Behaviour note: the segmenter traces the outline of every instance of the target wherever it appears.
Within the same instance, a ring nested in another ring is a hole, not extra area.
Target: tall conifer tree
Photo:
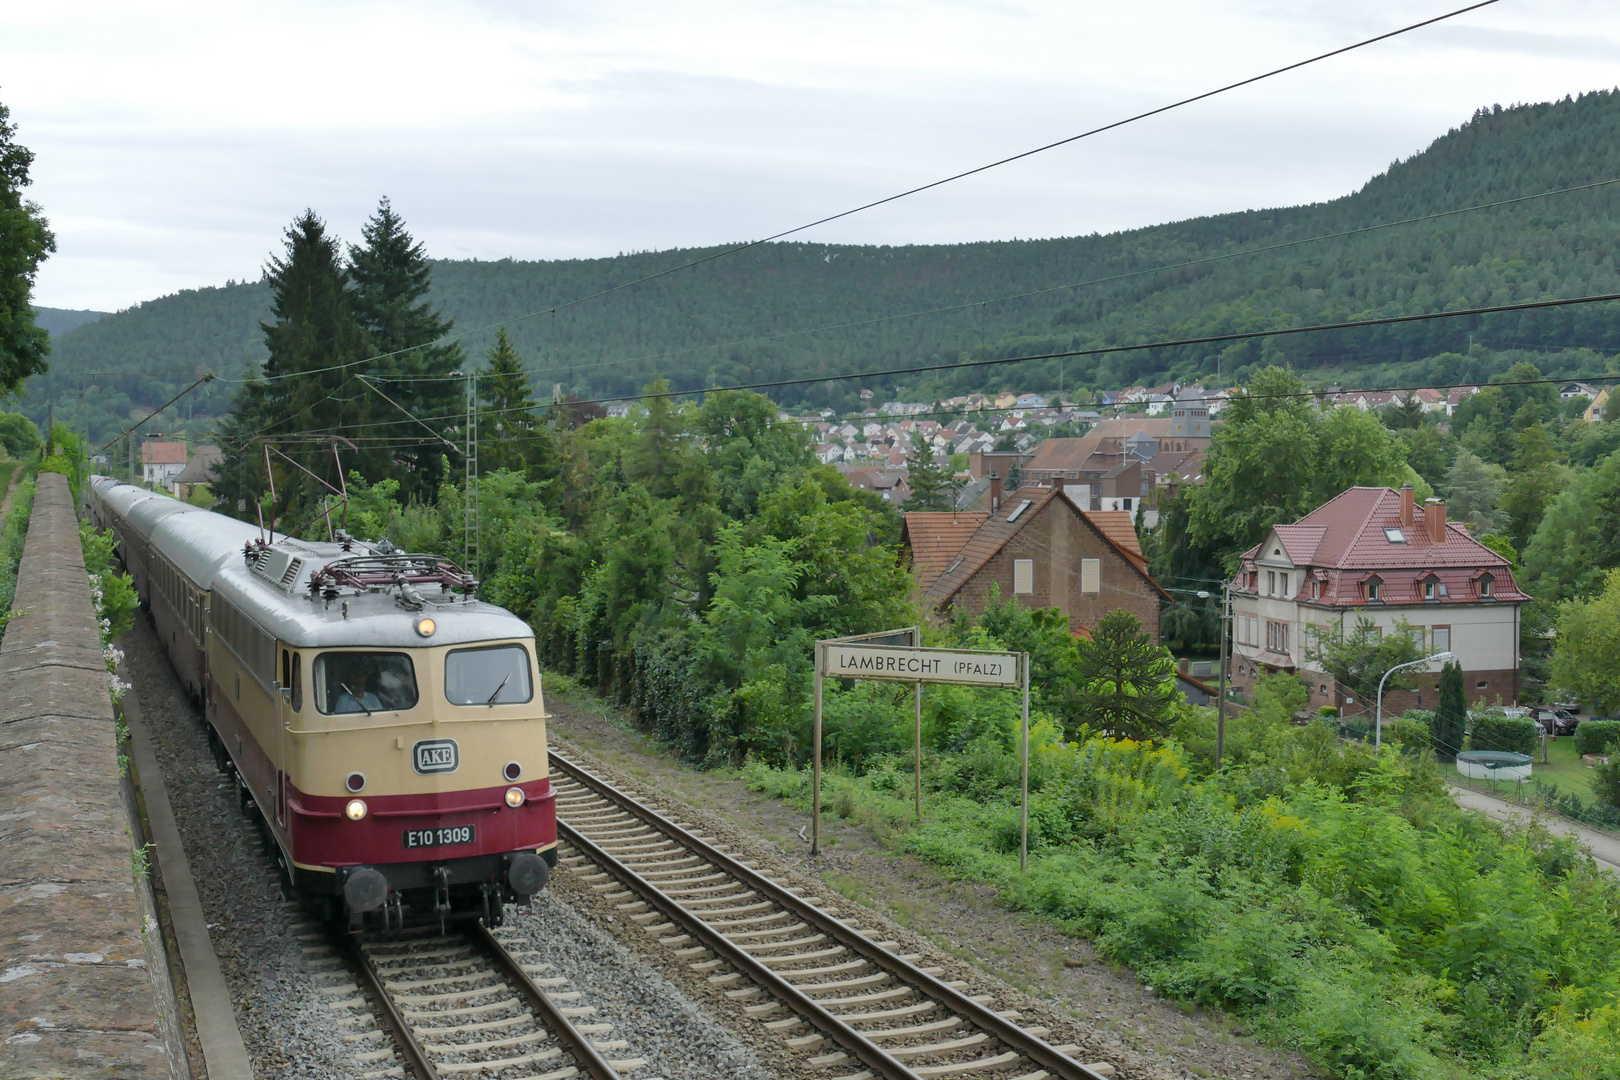
[[[531,479],[543,479],[553,474],[555,465],[549,432],[535,423],[536,404],[520,357],[502,326],[486,355],[488,365],[479,373],[478,392],[484,408],[480,421],[479,439],[480,447],[479,462],[481,471],[487,472],[502,468],[529,473]]]
[[[361,231],[365,243],[348,247],[350,296],[355,319],[366,333],[378,359],[368,368],[388,397],[435,430],[454,436],[465,414],[464,383],[447,376],[464,361],[459,344],[434,344],[451,332],[453,321],[428,299],[433,271],[424,247],[406,231],[404,222],[385,197]],[[367,390],[376,406],[376,420],[392,424],[374,430],[398,435],[392,451],[405,497],[431,501],[444,474],[445,445],[395,408]]]
[[[352,312],[338,240],[327,233],[324,222],[309,209],[286,229],[284,255],[271,258],[265,277],[271,288],[274,322],[261,324],[269,354],[263,366],[263,379],[246,385],[233,404],[232,416],[221,431],[222,443],[233,456],[219,472],[219,493],[231,510],[240,507],[251,519],[251,505],[265,486],[262,450],[254,440],[259,435],[274,437],[278,447],[336,487],[338,466],[328,446],[310,445],[309,433],[342,435],[354,432],[372,408],[351,381],[373,350]],[[290,471],[278,486],[277,519],[313,506],[322,494]],[[344,454],[343,466],[377,478],[387,464],[378,453]]]
[[[1463,675],[1460,666],[1452,661],[1443,666],[1439,681],[1438,703],[1431,733],[1431,741],[1437,758],[1443,761],[1453,761],[1462,748],[1467,718],[1467,710]]]

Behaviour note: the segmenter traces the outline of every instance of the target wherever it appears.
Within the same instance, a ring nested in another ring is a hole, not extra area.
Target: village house
[[[1246,552],[1230,586],[1232,610],[1230,680],[1240,692],[1251,693],[1260,675],[1283,670],[1303,676],[1310,685],[1312,707],[1337,706],[1346,716],[1372,710],[1374,702],[1355,702],[1350,692],[1312,665],[1313,642],[1327,627],[1353,633],[1359,616],[1371,619],[1380,635],[1395,633],[1404,619],[1428,653],[1451,651],[1462,668],[1470,702],[1517,701],[1521,605],[1530,598],[1517,588],[1508,561],[1471,537],[1461,524],[1446,521],[1446,503],[1434,498],[1416,507],[1411,486],[1401,488],[1353,487],[1294,523],[1274,526],[1263,542]],[[1433,672],[1414,669],[1415,692],[1385,692],[1385,716],[1413,708],[1433,708],[1437,700],[1438,664]]]
[[[908,483],[908,469],[902,468],[867,466],[858,467],[842,466],[838,469],[852,487],[877,492],[884,499],[898,505],[903,504],[910,494]]]
[[[223,462],[223,454],[219,447],[211,445],[199,445],[182,471],[174,477],[172,489],[179,499],[189,500],[198,486],[212,484],[214,469]]]
[[[1468,385],[1451,388],[1447,391],[1445,409],[1446,416],[1451,417],[1462,402],[1472,395],[1479,392],[1479,386]]]
[[[141,444],[142,483],[151,488],[161,487],[171,490],[173,481],[185,468],[188,458],[188,448],[184,442],[172,441],[148,440]]]
[[[913,563],[923,604],[944,616],[982,614],[993,592],[1031,608],[1058,608],[1067,616],[1072,634],[1085,637],[1105,613],[1121,608],[1135,614],[1152,640],[1158,641],[1160,601],[1169,598],[1150,576],[1129,513],[1088,511],[1057,487],[1025,486],[1003,497],[995,480],[989,510],[977,512],[916,512],[905,514],[901,543]]]

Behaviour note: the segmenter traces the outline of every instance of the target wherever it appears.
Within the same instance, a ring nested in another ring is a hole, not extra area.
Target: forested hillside
[[[433,268],[433,300],[453,317],[470,353],[480,354],[503,323],[537,383],[592,397],[631,394],[659,372],[682,388],[974,358],[1620,290],[1616,262],[1617,190],[1610,187],[1161,272],[1158,267],[1620,177],[1620,92],[1601,92],[1562,102],[1486,110],[1346,197],[1323,204],[1226,214],[1103,236],[908,247],[775,243],[573,307],[561,304],[711,253],[685,250],[566,261],[439,261]],[[1492,318],[1445,321],[1269,342],[956,372],[898,387],[877,382],[872,389],[921,399],[1005,384],[1035,389],[1109,387],[1203,373],[1236,382],[1260,362],[1286,360],[1311,377],[1332,375],[1355,385],[1386,378],[1445,381],[1482,378],[1511,364],[1508,348],[1620,350],[1620,306],[1606,305]],[[133,409],[157,404],[206,368],[237,378],[264,354],[259,322],[268,316],[268,291],[256,283],[183,292],[77,327],[56,337],[51,373],[31,381],[25,408],[38,413],[53,399],[59,415],[99,436]],[[845,380],[777,394],[781,401],[852,406],[859,383]],[[196,403],[194,427],[224,410],[230,387]],[[913,317],[886,318],[941,306],[957,310]],[[1060,286],[1129,274],[1137,276],[1070,288]]]

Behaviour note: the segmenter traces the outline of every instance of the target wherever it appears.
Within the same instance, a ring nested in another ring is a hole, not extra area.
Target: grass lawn
[[[1548,741],[1548,762],[1544,765],[1539,745],[1533,757],[1532,775],[1546,785],[1556,787],[1562,792],[1575,794],[1585,802],[1594,798],[1591,783],[1593,770],[1582,762],[1576,751],[1574,736],[1562,736]],[[1443,778],[1449,782],[1464,784],[1475,789],[1509,796],[1515,795],[1519,785],[1511,781],[1472,780],[1459,775],[1453,762],[1436,762]]]

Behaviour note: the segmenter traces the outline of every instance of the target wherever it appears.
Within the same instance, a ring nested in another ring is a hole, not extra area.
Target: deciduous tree
[[[10,122],[10,110],[0,103],[0,391],[17,393],[28,376],[46,371],[50,343],[49,334],[35,324],[31,293],[40,264],[55,250],[55,239],[39,206],[21,194],[31,182],[29,171],[35,157],[31,151],[14,141],[17,126]]]
[[[1580,700],[1608,710],[1620,706],[1620,568],[1604,575],[1602,593],[1588,600],[1569,600],[1559,606],[1556,641],[1552,662],[1552,683]]]
[[[1301,379],[1291,370],[1271,366],[1256,374],[1246,389],[1233,396],[1227,421],[1217,430],[1206,467],[1206,483],[1191,490],[1188,542],[1216,547],[1228,561],[1264,536],[1270,526],[1299,518],[1352,485],[1399,483],[1404,475],[1404,445],[1372,414],[1352,408],[1320,408],[1305,392]]]
[[[1375,711],[1375,700],[1380,682],[1391,669],[1424,656],[1422,632],[1402,620],[1386,634],[1366,614],[1358,614],[1353,628],[1347,633],[1340,624],[1331,623],[1306,637],[1305,657],[1318,669],[1333,677],[1368,714]],[[1394,674],[1384,684],[1385,691],[1413,688],[1409,678],[1412,669]]]

